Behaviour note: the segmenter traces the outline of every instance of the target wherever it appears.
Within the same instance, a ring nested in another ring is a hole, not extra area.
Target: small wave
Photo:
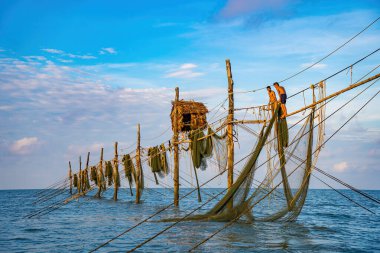
[[[28,228],[23,230],[26,232],[39,232],[44,231],[47,229],[41,228]]]
[[[31,239],[30,238],[20,237],[16,237],[14,238],[9,239],[12,241],[31,241]]]

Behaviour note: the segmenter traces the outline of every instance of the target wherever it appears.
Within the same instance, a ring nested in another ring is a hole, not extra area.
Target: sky
[[[175,87],[180,87],[180,98],[201,101],[212,109],[227,97],[225,59],[230,58],[236,92],[261,88],[287,77],[315,62],[339,46],[380,16],[380,1],[364,0],[329,1],[253,0],[176,1],[172,0],[148,1],[88,1],[0,0],[0,189],[22,189],[46,187],[67,175],[68,161],[72,161],[74,170],[78,169],[78,157],[91,152],[91,164],[97,163],[101,146],[105,148],[106,159],[112,159],[114,142],[118,140],[121,153],[134,149],[137,123],[141,124],[143,146],[157,145],[171,138],[169,115]],[[380,115],[377,109],[380,105],[380,98],[376,98],[324,147],[317,166],[360,189],[380,189]],[[380,44],[380,20],[347,45],[325,60],[298,76],[283,83],[288,95],[319,81],[377,49]],[[345,72],[327,81],[327,92],[331,93],[345,87],[364,75],[380,63],[379,52],[353,67],[352,72]],[[378,84],[326,122],[326,136],[330,135],[378,90]],[[267,103],[265,92],[235,94],[236,108]],[[328,115],[358,92],[352,91],[341,96],[332,102],[327,109]],[[251,139],[241,133],[242,139],[236,149],[237,156],[244,156],[251,148]],[[303,96],[288,101],[288,110],[292,111],[304,104]],[[201,173],[201,182],[215,172],[207,171]],[[311,188],[324,188],[318,181],[312,180]],[[224,178],[210,187],[224,186]],[[305,94],[305,100],[310,101],[310,94]]]

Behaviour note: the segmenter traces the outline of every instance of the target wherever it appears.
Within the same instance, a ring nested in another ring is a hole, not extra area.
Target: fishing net
[[[106,161],[105,164],[105,174],[108,180],[108,186],[111,186],[113,183],[113,170],[111,161]]]
[[[278,105],[272,117],[262,128],[256,139],[256,143],[252,151],[248,157],[237,179],[222,199],[215,204],[214,207],[204,214],[196,215],[188,218],[188,220],[202,220],[229,221],[239,219],[247,221],[259,220],[266,221],[273,221],[277,220],[292,221],[297,218],[304,204],[307,194],[310,178],[313,159],[316,159],[317,155],[313,150],[314,128],[314,120],[315,114],[313,108],[308,116],[302,120],[289,131],[286,120],[280,118],[281,112]],[[254,188],[255,172],[262,167],[269,168],[262,165],[272,160],[270,173],[266,173],[261,183]],[[277,135],[279,138],[272,138]],[[267,152],[262,152],[264,148]],[[299,160],[295,159],[296,156]]]
[[[133,175],[135,172],[135,170],[133,162],[130,155],[128,154],[127,154],[123,156],[122,161],[124,169],[125,174],[125,178],[127,178],[129,185],[130,190],[132,196],[132,189],[133,179]]]
[[[90,172],[91,176],[91,181],[92,181],[96,184],[98,184],[98,179],[96,166],[91,166]]]
[[[77,174],[74,174],[73,181],[73,185],[74,187],[78,187],[78,178]]]
[[[120,183],[120,176],[118,168],[118,162],[115,158],[114,163],[112,175],[113,177],[113,181],[116,187],[119,188],[121,184]]]
[[[189,133],[188,137],[190,141],[189,150],[193,166],[197,169],[205,170],[208,166],[208,162],[213,158],[213,160],[217,161],[217,167],[220,172],[225,170],[227,163],[227,144],[226,140],[227,132],[225,131],[222,135],[218,135],[210,126],[208,126],[206,134],[200,129],[194,130]]]
[[[148,163],[155,178],[156,184],[159,184],[158,181],[156,174],[157,174],[162,178],[168,174],[169,172],[168,162],[165,145],[161,143],[161,145],[149,148],[148,151]]]

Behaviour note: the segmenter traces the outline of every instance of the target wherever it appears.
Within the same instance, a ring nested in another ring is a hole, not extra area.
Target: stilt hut
[[[205,129],[207,126],[207,120],[206,115],[208,111],[207,107],[201,102],[189,101],[180,100],[172,102],[172,108],[171,115],[172,127],[174,130],[174,124],[177,124],[177,128],[179,132],[188,132],[192,130],[201,129]],[[175,120],[174,113],[177,109],[177,123]]]

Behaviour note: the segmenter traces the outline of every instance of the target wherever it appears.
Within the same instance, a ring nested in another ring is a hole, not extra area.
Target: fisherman
[[[287,97],[286,92],[284,87],[279,85],[278,82],[275,82],[273,85],[277,91],[279,96],[280,97],[279,102],[281,102],[281,110],[282,112],[281,119],[285,118],[287,116],[286,101]]]
[[[274,111],[277,104],[276,101],[277,103],[277,98],[275,93],[271,88],[270,86],[267,86],[267,89],[269,97],[269,108],[272,112],[272,116],[274,113]]]

